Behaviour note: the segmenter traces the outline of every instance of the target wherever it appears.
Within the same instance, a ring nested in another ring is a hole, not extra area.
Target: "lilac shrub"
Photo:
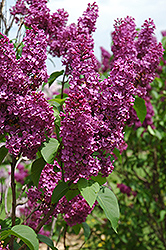
[[[85,199],[79,194],[69,200],[64,196],[57,202],[53,203],[54,189],[61,184],[69,189],[72,183],[78,186],[78,192],[82,192],[80,185],[80,177],[88,184],[90,189],[102,199],[105,191],[114,199],[112,191],[91,180],[97,190],[92,190],[89,179],[93,176],[107,177],[113,170],[113,153],[116,147],[121,153],[127,146],[124,140],[124,128],[127,123],[132,124],[135,118],[132,110],[136,95],[147,100],[147,107],[151,107],[148,92],[150,88],[149,83],[154,79],[155,71],[162,53],[162,46],[156,42],[153,36],[155,26],[151,19],[145,21],[140,31],[136,31],[136,26],[133,18],[129,17],[115,21],[115,30],[112,34],[113,43],[112,47],[113,61],[109,61],[110,54],[102,50],[104,67],[102,71],[110,70],[108,77],[102,80],[97,70],[98,62],[94,54],[94,43],[93,36],[98,15],[98,7],[96,3],[90,4],[75,24],[67,25],[68,14],[63,8],[52,14],[47,7],[47,0],[18,0],[15,6],[11,9],[11,13],[17,22],[19,21],[26,26],[26,33],[21,43],[15,48],[6,36],[0,35],[0,55],[1,61],[0,90],[0,134],[5,134],[6,140],[6,147],[14,158],[12,165],[12,171],[20,154],[34,160],[38,151],[37,157],[32,166],[32,178],[40,173],[34,167],[38,162],[42,162],[40,168],[41,172],[38,187],[33,186],[27,191],[28,203],[19,209],[24,217],[24,224],[34,229],[36,233],[40,232],[44,233],[42,226],[52,221],[52,216],[56,217],[61,213],[68,226],[73,226],[79,223],[85,222],[87,216],[92,210],[96,203],[91,208]],[[54,106],[55,116],[60,119],[56,135],[52,135],[54,128],[54,116],[53,107],[50,107],[39,87],[44,86],[48,79],[46,67],[47,51],[54,56],[61,57],[62,64],[65,68],[62,83],[61,100]],[[66,76],[69,84],[68,96],[62,106],[64,95],[63,90]],[[115,204],[116,215],[115,222],[111,222],[114,229],[117,227],[119,215],[118,208]],[[145,123],[151,123],[152,108]],[[122,192],[131,193],[131,189],[123,186]],[[15,179],[22,182],[18,175],[15,175]],[[21,56],[18,52],[20,46],[22,50]],[[15,216],[12,209],[12,220]],[[20,174],[23,169],[19,167]],[[49,150],[53,151],[51,156]]]

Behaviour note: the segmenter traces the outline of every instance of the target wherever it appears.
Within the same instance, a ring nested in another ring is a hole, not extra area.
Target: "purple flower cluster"
[[[39,31],[36,27],[26,33],[24,40],[25,46],[23,49],[23,56],[17,61],[13,45],[6,36],[1,34],[0,41],[0,58],[1,62],[0,87],[0,134],[6,134],[6,146],[11,154],[17,156],[21,153],[29,158],[34,158],[38,148],[45,139],[45,135],[50,136],[53,130],[54,122],[53,110],[49,106],[43,94],[33,91],[47,79],[46,66],[45,62],[46,56],[46,47],[43,31]]]
[[[124,185],[126,184],[120,183],[122,184],[117,184],[117,186],[120,190],[121,193],[127,194],[128,197],[132,195],[135,197],[137,194],[137,192],[133,191],[132,191],[131,187]]]
[[[25,170],[24,165],[20,164],[19,163],[16,169],[18,169],[18,172],[15,172],[15,180],[23,185],[26,177],[30,174],[28,174],[28,169],[26,169]]]
[[[159,60],[162,55],[163,51],[161,42],[158,44],[153,35],[154,33],[155,25],[151,19],[145,21],[140,31],[138,33],[135,29],[134,19],[128,17],[123,20],[121,19],[116,22],[115,26],[115,30],[112,34],[113,42],[112,50],[114,54],[114,58],[115,62],[120,57],[121,64],[128,63],[133,71],[133,78],[131,81],[135,88],[135,94],[145,99],[147,108],[147,115],[145,120],[143,126],[152,125],[152,117],[154,113],[150,102],[149,93],[150,87],[149,83],[152,82],[155,76],[155,70],[159,64]],[[135,112],[131,106],[130,111],[130,119],[126,122],[131,125],[135,122],[136,126],[140,126],[141,124],[138,120]]]
[[[101,67],[99,67],[99,71],[103,73],[106,72],[111,69],[112,62],[111,58],[111,54],[102,47],[100,47],[101,51]]]
[[[137,93],[140,97],[144,97],[149,87],[149,83],[152,82],[155,76],[155,70],[159,64],[159,60],[162,55],[163,51],[161,43],[157,44],[157,42],[154,37],[154,33],[155,25],[151,19],[145,21],[140,31],[138,33],[135,29],[135,24],[133,18],[128,17],[123,20],[122,19],[118,20],[115,24],[115,30],[112,34],[113,42],[112,50],[114,54],[114,61],[119,57],[131,64],[133,72],[133,83],[136,89],[137,89]]]
[[[46,3],[47,5],[47,0],[40,0],[42,1],[35,0],[31,0],[33,1],[26,0],[29,6],[28,6],[26,15],[24,19],[25,25],[29,27],[36,25],[37,25],[38,28],[47,31],[48,27],[48,24],[50,16],[50,10],[47,8]]]
[[[53,169],[54,166],[61,168],[55,160],[54,165],[46,164],[46,165],[42,171],[41,174],[39,182],[38,188],[31,187],[28,191],[27,194],[28,198],[28,202],[25,207],[26,208],[20,208],[20,213],[26,217],[35,209],[38,208],[37,211],[33,212],[32,216],[29,217],[25,223],[31,227],[35,230],[37,226],[43,217],[43,216],[47,214],[50,208],[51,203],[51,199],[52,193],[58,182],[61,178],[61,172],[55,173]],[[56,208],[52,216],[57,216],[57,210]],[[47,222],[47,223],[51,222],[52,215]]]
[[[163,37],[166,36],[166,31],[163,31],[161,32]]]
[[[90,214],[93,209],[95,205],[91,208],[90,207],[87,203],[85,199],[80,195],[76,195],[72,200],[68,201],[67,200],[65,197],[62,198],[59,203],[58,208],[61,214],[65,214],[64,215],[63,217],[67,224],[72,227],[73,226],[77,224],[77,223],[79,224],[84,223],[87,217],[89,213]]]
[[[57,12],[53,13],[50,17],[48,36],[48,44],[50,48],[49,51],[53,56],[57,56],[59,57],[64,54],[65,54],[65,50],[64,49],[66,41],[70,39],[70,36],[66,27],[68,18],[68,13],[62,9],[58,9]]]
[[[15,17],[16,23],[19,22],[19,19],[17,15],[20,15],[25,16],[27,14],[28,10],[27,8],[24,0],[23,1],[21,0],[17,0],[15,6],[12,7],[12,9],[10,9],[11,16],[12,15]]]
[[[43,31],[38,29],[37,27],[33,26],[33,29],[29,30],[26,31],[26,36],[24,37],[22,43],[23,41],[24,46],[22,50],[22,55],[18,63],[22,70],[25,75],[28,75],[29,79],[30,85],[29,87],[33,90],[37,89],[43,82],[47,82],[48,78],[46,64],[47,55],[46,54],[46,50],[47,44],[46,37]]]
[[[54,165],[47,164],[42,171],[39,182],[38,188],[30,188],[27,193],[29,199],[27,204],[24,208],[20,208],[20,213],[27,217],[33,210],[39,206],[38,210],[36,211],[27,219],[26,224],[35,229],[42,218],[46,214],[47,214],[50,208],[52,192],[58,183],[61,179],[61,172],[55,173],[53,169],[55,165],[56,167],[61,168],[55,160]],[[54,211],[52,215],[55,217],[60,213],[63,214],[64,219],[70,227],[78,223],[81,223],[85,221],[87,216],[92,210],[85,200],[81,195],[78,195],[68,202],[66,198],[62,197]],[[50,218],[47,222],[48,224],[51,220],[51,215]]]
[[[17,0],[16,4],[15,5],[10,11],[10,12],[15,18],[15,19],[17,23],[19,19],[18,17],[20,16],[24,18],[24,22],[27,27],[31,28],[32,26],[36,26],[38,29],[43,30],[47,38],[47,45],[49,45],[50,46],[49,51],[53,56],[58,56],[58,57],[65,53],[64,49],[64,45],[68,36],[66,32],[66,26],[68,18],[68,13],[62,9],[58,9],[55,13],[51,14],[50,10],[47,6],[47,0],[40,0],[42,1],[34,0],[31,1],[27,0]]]

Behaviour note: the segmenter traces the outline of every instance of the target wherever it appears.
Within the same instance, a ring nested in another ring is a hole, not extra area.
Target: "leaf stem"
[[[61,99],[63,99],[63,95],[65,82],[66,70],[66,68],[63,76],[62,83],[61,95]]]

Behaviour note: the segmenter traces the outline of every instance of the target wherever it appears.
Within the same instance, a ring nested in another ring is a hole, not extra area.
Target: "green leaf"
[[[3,231],[1,230],[0,229],[1,234],[0,232],[0,241],[1,241],[5,239],[11,234],[11,230],[9,229]]]
[[[6,238],[10,235],[13,235],[21,239],[30,249],[31,250],[38,250],[39,248],[39,242],[37,238],[37,236],[34,230],[31,228],[27,226],[23,225],[17,225],[13,227],[12,226],[11,230],[6,230],[1,233],[0,239],[1,241]]]
[[[66,100],[68,96],[68,94],[64,93],[63,94],[63,98],[61,98],[61,94],[55,95],[54,94],[53,99],[50,99],[49,102],[57,102],[58,104],[63,105]]]
[[[16,50],[17,48],[16,53],[16,59],[20,59],[22,55],[22,51],[24,46],[25,46],[23,43],[23,42],[19,43],[16,43],[15,46]]]
[[[41,173],[46,163],[46,162],[42,157],[38,159],[37,159],[32,163],[31,170],[31,174],[30,176],[35,186],[38,187],[38,183],[40,178]]]
[[[37,236],[34,230],[31,228],[27,226],[23,225],[18,225],[11,228],[11,234],[14,235],[19,238],[32,250],[38,250],[39,248],[39,242],[37,238]]]
[[[138,138],[139,138],[145,129],[144,127],[141,127],[137,129],[136,132]]]
[[[84,79],[86,77],[84,75],[80,75],[79,77],[80,79]]]
[[[56,107],[52,108],[54,109],[54,113],[55,121],[54,123],[59,127],[60,127],[60,118],[59,111]]]
[[[51,201],[53,204],[58,202],[67,192],[69,188],[66,182],[60,181],[53,191],[51,199]]]
[[[82,225],[84,232],[85,240],[86,242],[89,237],[91,232],[89,225],[85,222],[83,222]]]
[[[106,217],[110,220],[112,227],[113,228],[115,232],[117,232],[116,230],[118,223],[120,215],[118,203],[117,199],[113,192],[108,188],[106,187],[102,187],[99,192],[97,198],[97,200],[99,204],[104,211],[106,215]]]
[[[163,136],[162,133],[155,129],[155,134],[158,139],[161,140]],[[164,136],[165,136],[165,135],[164,134]]]
[[[163,88],[161,87],[164,86],[164,84],[161,78],[156,77],[155,80],[157,83],[159,88]]]
[[[0,165],[2,163],[6,156],[8,152],[8,149],[4,147],[6,146],[2,146],[0,149]]]
[[[106,177],[103,177],[102,174],[99,173],[97,176],[93,176],[90,178],[94,181],[99,183],[99,185],[102,185],[107,182],[107,181]]]
[[[0,142],[2,142],[5,138],[5,134],[0,134]]]
[[[57,98],[53,98],[55,99],[50,99],[49,102],[54,101],[60,104],[61,105],[63,105],[66,100],[65,98],[63,99]]]
[[[164,220],[166,213],[166,211],[165,210],[161,210],[160,213],[160,219],[158,221],[160,222]]]
[[[61,94],[57,94],[59,95],[54,95],[53,98],[57,99],[55,98],[60,99],[61,99]],[[63,98],[65,98],[65,100],[68,96],[68,94],[64,93],[63,94]]]
[[[118,159],[121,164],[122,162],[122,157],[119,150],[116,148],[114,148],[113,152],[116,156]]]
[[[11,228],[12,224],[12,219],[13,218],[9,217],[8,218],[4,220],[0,219],[0,224],[2,229],[5,228]],[[16,225],[19,225],[21,222],[20,218],[16,217],[15,222]]]
[[[134,108],[140,121],[141,121],[142,124],[146,116],[147,112],[147,111],[146,107],[145,102],[142,98],[138,97],[135,97],[135,100],[133,108]]]
[[[76,225],[72,226],[73,229],[76,235],[78,235],[80,231],[81,227],[81,225],[77,223]]]
[[[55,139],[55,138],[51,138],[47,141],[49,142],[45,142],[44,141],[43,146],[41,150],[41,153],[44,159],[47,163],[52,164],[54,163],[54,161],[58,148],[60,144],[59,144],[58,140]]]
[[[43,235],[39,234],[37,236],[38,240],[39,240],[44,243],[48,246],[53,250],[58,250],[54,245],[53,241],[49,238]]]
[[[164,36],[161,41],[164,49],[165,49],[166,45],[166,37]]]
[[[155,136],[155,132],[154,131],[149,124],[147,128],[149,132],[149,133],[154,136]]]
[[[48,83],[49,84],[49,88],[53,83],[59,76],[63,75],[64,71],[65,70],[60,70],[62,71],[57,71],[51,74],[49,78],[48,77],[48,82],[47,83],[44,83],[43,87]]]
[[[100,189],[100,187],[98,183],[99,182],[95,182],[90,180],[89,181],[83,178],[82,178],[76,183],[78,183],[78,187],[81,193],[81,194],[87,202],[88,203],[91,208],[96,200],[98,193]]]
[[[80,193],[79,188],[78,190],[78,185],[73,183],[70,187],[68,191],[65,195],[67,200],[70,201],[71,200]]]

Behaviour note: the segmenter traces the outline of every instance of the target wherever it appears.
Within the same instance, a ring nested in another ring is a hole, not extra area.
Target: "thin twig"
[[[1,19],[4,23],[5,27],[6,30],[7,25],[6,20],[3,14],[3,9],[5,5],[5,0],[1,0],[0,7],[0,30],[1,28]]]
[[[55,224],[57,220],[58,219],[54,217],[52,222],[50,234],[49,238],[52,239],[53,233],[55,226]],[[47,250],[49,250],[49,246],[48,245]]]
[[[25,224],[26,222],[31,216],[35,211],[39,210],[39,209],[41,205],[41,204],[33,210],[25,219],[22,224]]]
[[[54,211],[57,205],[57,203],[53,204],[51,204],[50,209],[48,212],[41,221],[37,227],[35,231],[36,233],[40,233],[39,232],[42,227],[47,221]]]
[[[64,227],[62,227],[59,233],[58,238],[56,242],[56,247],[58,245],[60,238],[61,235],[64,229]]]
[[[28,202],[28,198],[27,197],[24,201],[20,200],[16,202],[16,207],[22,205],[26,204]]]
[[[68,227],[67,223],[64,230],[64,249],[66,250],[67,249],[66,242],[66,235]]]
[[[23,18],[20,19],[20,24],[18,29],[16,37],[16,42],[18,40],[18,36],[20,41],[20,39],[19,34],[21,30],[22,26],[24,23]],[[21,35],[20,34],[20,36],[21,36]]]
[[[80,246],[78,250],[81,250],[84,245],[91,236],[92,234],[92,230],[87,240],[83,242],[81,246]]]
[[[23,185],[21,191],[17,200],[18,202],[21,198],[21,197],[27,186],[28,185]]]
[[[6,27],[5,34],[7,37],[8,35],[8,34],[13,24],[14,20],[15,17],[13,15],[13,17],[10,24],[9,25],[7,29]]]
[[[7,183],[6,187],[4,200],[5,202],[5,212],[8,217],[9,213],[7,205],[7,200],[8,192],[10,183],[10,179],[9,177]]]

